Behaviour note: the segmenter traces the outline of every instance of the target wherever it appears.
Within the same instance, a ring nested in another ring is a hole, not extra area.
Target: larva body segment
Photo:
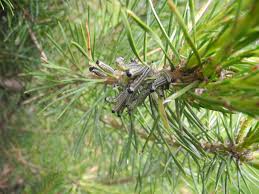
[[[145,72],[146,67],[138,65],[139,66],[133,67],[135,68],[127,69],[126,71],[126,75],[129,77],[135,77],[140,75],[143,74],[144,70]]]
[[[119,70],[124,71],[127,69],[125,64],[124,59],[123,57],[119,57],[115,59],[117,60],[115,62]]]
[[[130,63],[126,63],[124,62],[124,58],[122,57],[118,57],[115,62],[119,69],[125,71],[130,69],[134,69],[139,68],[144,66],[139,65],[135,60],[131,60],[131,61]]]
[[[146,97],[150,94],[150,90],[148,89],[146,89],[140,93],[135,100],[131,102],[128,106],[129,111],[135,110],[134,109],[145,101]]]
[[[149,67],[145,67],[145,69],[144,69],[142,74],[137,78],[132,82],[134,83],[131,83],[128,89],[129,94],[130,93],[133,93],[141,84],[149,74],[151,70]]]
[[[127,106],[132,103],[132,102],[134,99],[134,98],[136,95],[132,93],[128,93],[128,95],[125,102],[125,106]]]
[[[97,66],[103,70],[104,71],[111,74],[114,74],[115,70],[110,66],[106,64],[99,60],[96,61]]]
[[[150,90],[152,92],[153,92],[159,87],[167,83],[168,83],[168,82],[165,76],[160,76],[156,79],[155,80],[152,84]]]
[[[128,93],[127,90],[124,90],[124,91],[120,93],[116,99],[116,103],[112,110],[113,113],[118,112],[116,113],[121,112],[124,110],[127,97],[128,97]]]
[[[130,60],[132,61],[128,64],[125,64],[126,68],[128,69],[132,69],[142,67],[144,66],[138,64],[135,60]]]
[[[100,77],[107,77],[107,75],[99,69],[95,67],[91,66],[90,68],[89,66],[89,71]]]
[[[152,92],[153,92],[158,88],[167,84],[167,85],[171,83],[172,79],[172,77],[168,71],[167,70],[163,70],[158,76],[152,84],[150,89],[151,91]]]
[[[124,60],[126,60],[122,57],[118,57],[118,59],[117,57],[115,61],[117,65],[124,65]]]
[[[166,78],[168,83],[171,83],[172,81],[172,77],[170,73],[166,70],[164,71],[163,72],[163,73],[165,77]]]

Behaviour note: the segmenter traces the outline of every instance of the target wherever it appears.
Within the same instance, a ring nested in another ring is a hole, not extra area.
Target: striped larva
[[[153,92],[157,89],[157,88],[166,84],[167,84],[171,83],[172,79],[172,78],[168,71],[162,71],[152,84],[150,89],[152,93]]]
[[[123,66],[124,64],[124,58],[122,57],[118,57],[118,59],[117,57],[115,61],[118,66]]]
[[[172,77],[170,73],[166,70],[165,70],[162,72],[165,77],[166,78],[168,83],[171,83],[172,81]]]
[[[126,71],[130,69],[134,69],[142,67],[142,66],[138,64],[135,60],[131,59],[131,62],[127,64],[127,63],[124,62],[124,58],[122,57],[118,57],[115,62],[116,62],[117,66],[118,66],[119,70]]]
[[[167,83],[168,83],[168,82],[165,76],[160,76],[156,79],[155,80],[152,84],[150,90],[152,92],[153,92],[159,87]]]
[[[99,60],[97,60],[96,63],[98,66],[100,68],[104,71],[111,74],[114,74],[115,70],[113,68]]]
[[[120,93],[117,97],[113,98],[108,97],[104,100],[111,102],[109,103],[115,103],[111,111],[119,116],[120,116],[127,107],[129,113],[134,110],[137,106],[141,105],[145,100],[152,92],[156,92],[159,97],[164,97],[164,91],[168,89],[170,84],[173,79],[171,73],[169,69],[163,69],[159,71],[155,71],[150,67],[143,64],[138,64],[138,61],[132,60],[128,63],[125,62],[124,58],[120,57],[116,59],[116,69],[114,69],[108,65],[98,60],[96,63],[98,66],[90,67],[89,70],[99,76],[107,78],[111,77],[114,82],[113,84],[117,85]]]
[[[100,77],[107,77],[107,75],[99,69],[93,66],[91,66],[90,68],[89,66],[89,71]]]
[[[140,93],[135,100],[128,105],[128,110],[131,111],[144,102],[146,98],[150,93],[150,90],[148,89],[146,89]]]
[[[116,103],[112,110],[112,113],[119,112],[125,108],[125,103],[128,96],[128,94],[127,90],[125,90],[121,92],[116,99]]]
[[[131,83],[129,89],[128,87],[128,92],[131,93],[133,93],[141,84],[149,74],[151,70],[149,67],[145,67],[144,72],[143,70],[143,74],[142,74],[137,78],[132,82],[134,83]]]
[[[143,74],[147,67],[141,66],[140,65],[134,68],[128,69],[126,71],[126,75],[129,77],[135,77],[139,75]]]

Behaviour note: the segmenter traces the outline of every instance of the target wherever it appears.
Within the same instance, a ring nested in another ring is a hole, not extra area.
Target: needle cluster
[[[136,61],[132,60],[127,64],[122,57],[116,58],[117,69],[114,69],[110,66],[98,60],[96,62],[96,66],[92,66],[88,69],[97,76],[103,78],[107,78],[111,76],[117,77],[117,83],[115,84],[119,89],[120,93],[118,95],[114,100],[115,104],[112,109],[112,112],[120,116],[126,108],[130,114],[136,107],[142,104],[145,100],[151,93],[156,92],[160,97],[164,97],[164,90],[169,89],[169,84],[173,81],[172,76],[169,70],[164,69],[160,71],[156,71],[150,67],[145,65],[140,64]]]

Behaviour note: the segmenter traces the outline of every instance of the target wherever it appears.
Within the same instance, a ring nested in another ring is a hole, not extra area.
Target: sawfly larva
[[[96,63],[98,66],[100,68],[104,71],[111,74],[114,74],[115,70],[113,68],[99,60],[97,60]]]
[[[152,92],[153,92],[159,87],[167,83],[168,83],[168,82],[165,76],[160,76],[156,79],[155,80],[152,84],[150,90]]]
[[[121,92],[116,99],[116,103],[112,110],[112,113],[115,113],[120,111],[124,109],[125,107],[125,103],[128,96],[128,94],[127,90],[125,90]]]
[[[126,71],[126,75],[129,77],[135,77],[139,75],[143,74],[146,69],[146,67],[142,66],[141,67],[140,65],[136,67],[131,69],[127,69]]]
[[[100,77],[107,77],[107,75],[99,69],[95,67],[91,66],[90,68],[89,66],[89,71]]]
[[[128,92],[131,93],[133,93],[141,84],[149,74],[151,70],[149,67],[145,67],[145,69],[144,69],[142,74],[137,78],[132,82],[134,83],[131,83],[129,89],[128,87]]]

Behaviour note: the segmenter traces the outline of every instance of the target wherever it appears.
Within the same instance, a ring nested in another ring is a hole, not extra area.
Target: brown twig
[[[9,91],[16,92],[22,92],[24,88],[24,84],[19,79],[15,77],[8,78],[4,78],[0,76],[0,87],[2,87],[7,90]]]
[[[37,39],[35,34],[29,26],[28,29],[28,30],[31,38],[34,44],[40,53],[41,59],[43,62],[47,62],[48,59],[47,56],[44,51]]]
[[[207,152],[212,153],[217,153],[215,154],[221,153],[224,155],[230,155],[234,158],[235,158],[240,161],[244,162],[245,161],[250,161],[254,159],[252,152],[249,150],[239,150],[237,146],[230,143],[224,144],[215,142],[214,144],[206,142],[201,144],[204,150],[205,149]]]
[[[39,43],[37,38],[35,34],[32,30],[30,26],[28,24],[28,29],[30,37],[32,40],[32,41],[36,47],[39,52],[40,52],[41,59],[43,62],[47,62],[48,59],[47,56],[44,51],[40,43]],[[30,14],[27,10],[23,10],[23,16],[27,21],[31,23],[35,23],[34,19],[32,18]]]
[[[136,177],[123,177],[121,178],[108,180],[104,180],[100,182],[103,184],[108,185],[112,185],[125,184],[129,182],[135,181],[136,179]]]
[[[239,150],[237,146],[231,144],[213,143],[213,144],[206,142],[201,142],[201,147],[207,152],[212,154],[217,153],[221,153],[224,155],[230,155],[238,160],[245,162],[246,161],[250,161],[254,159],[252,152],[248,150]],[[123,132],[129,132],[125,128],[120,121],[113,117],[106,116],[102,118],[101,119],[102,122],[109,125],[115,129],[118,129]],[[181,145],[172,137],[165,137],[166,142],[171,146],[174,147],[180,147]],[[137,131],[136,129],[136,134],[142,139],[147,140],[148,136],[149,135],[145,133],[138,129]],[[149,138],[150,141],[154,141],[157,139],[154,135]]]

